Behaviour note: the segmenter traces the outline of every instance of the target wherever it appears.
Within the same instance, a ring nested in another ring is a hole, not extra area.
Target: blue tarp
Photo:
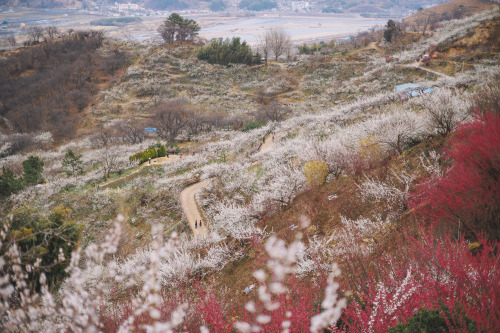
[[[402,91],[408,95],[408,96],[413,97],[419,96],[422,92],[425,94],[434,92],[435,91],[431,88],[424,88],[416,84],[412,83],[407,83],[399,85],[395,87],[397,91]],[[418,88],[419,89],[414,89],[414,88]]]
[[[397,91],[404,90],[406,90],[406,88],[415,88],[420,87],[416,84],[412,83],[406,83],[404,84],[398,85],[395,87]]]

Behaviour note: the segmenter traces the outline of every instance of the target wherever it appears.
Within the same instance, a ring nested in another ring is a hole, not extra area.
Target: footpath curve
[[[192,231],[194,236],[196,237],[200,235],[204,236],[208,236],[208,230],[206,227],[206,221],[202,219],[202,217],[197,205],[196,200],[196,193],[202,188],[206,186],[210,183],[212,179],[208,179],[195,183],[187,187],[181,191],[180,199],[181,205],[187,220],[189,226]],[[268,149],[272,147],[273,143],[273,134],[270,134],[265,137],[265,140],[260,147],[258,151],[263,151]],[[202,220],[202,227],[199,226],[199,221]],[[195,222],[198,221],[197,228],[195,228]],[[277,136],[275,133],[275,141]]]
[[[205,236],[209,234],[206,228],[206,221],[203,221],[200,228],[199,223],[203,220],[197,206],[196,199],[195,195],[200,189],[210,183],[212,179],[206,179],[206,180],[193,184],[187,187],[181,192],[180,199],[182,208],[187,219],[190,227],[195,237],[199,235]],[[195,221],[197,221],[197,227],[195,227]]]

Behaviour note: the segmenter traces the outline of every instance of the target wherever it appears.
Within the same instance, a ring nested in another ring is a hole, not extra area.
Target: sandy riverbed
[[[264,34],[266,29],[276,26],[282,27],[288,31],[295,43],[301,43],[307,41],[331,40],[332,38],[354,34],[361,30],[366,30],[373,26],[385,24],[386,19],[378,19],[364,18],[357,15],[307,15],[288,16],[273,14],[265,14],[245,17],[208,15],[185,15],[196,20],[202,28],[199,34],[202,38],[209,40],[213,38],[238,36],[250,44],[254,44],[260,36]],[[167,17],[157,16],[150,16],[142,17],[142,22],[121,26],[91,26],[90,22],[104,17],[76,12],[26,9],[4,12],[0,12],[0,22],[7,19],[19,21],[26,20],[26,26],[40,23],[47,26],[56,24],[61,30],[74,29],[103,29],[109,37],[130,39],[143,42],[161,40],[157,29]]]

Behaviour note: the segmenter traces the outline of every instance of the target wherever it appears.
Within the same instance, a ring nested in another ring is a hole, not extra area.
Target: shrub
[[[140,152],[133,155],[129,157],[130,162],[131,161],[137,161],[141,164],[147,161],[151,158],[152,159],[158,157],[164,157],[166,156],[166,152],[167,150],[165,146],[160,143],[157,143],[153,145],[150,145],[146,151]]]
[[[21,179],[15,177],[13,171],[8,168],[2,167],[2,173],[0,176],[0,197],[6,197],[13,193],[14,193],[22,189],[22,183]]]
[[[177,143],[173,142],[166,142],[165,146],[167,151],[172,154],[178,154],[180,153],[180,149]]]
[[[139,23],[143,21],[140,17],[120,17],[118,18],[107,18],[96,20],[91,21],[89,25],[100,26],[122,26],[131,23]]]
[[[497,287],[500,282],[500,274],[498,242],[479,237],[480,248],[474,253],[470,250],[468,241],[463,238],[456,240],[446,235],[441,238],[435,236],[435,230],[430,229],[421,231],[417,237],[400,237],[396,242],[397,251],[386,255],[375,263],[373,257],[354,254],[345,260],[351,263],[359,263],[347,274],[344,268],[345,285],[356,291],[353,300],[344,312],[343,322],[346,329],[357,332],[387,332],[389,328],[408,321],[413,317],[418,309],[437,310],[446,320],[447,328],[459,327],[462,331],[466,331],[465,327],[474,326],[477,330],[486,332],[493,331],[500,325],[499,307],[500,301],[500,291]],[[357,281],[348,280],[354,272]]]
[[[445,332],[447,328],[446,321],[438,310],[432,310],[422,309],[416,313],[409,319],[407,323],[401,323],[394,327],[390,329],[389,333],[399,333],[422,332]]]
[[[321,43],[317,43],[319,44],[313,43],[313,44],[309,46],[304,43],[305,44],[301,45],[298,46],[299,54],[313,54],[322,50],[323,46],[324,47],[328,45],[323,42]]]
[[[311,187],[323,185],[326,181],[326,178],[328,174],[328,167],[326,163],[321,161],[310,161],[306,163],[304,172],[305,172],[306,183]]]
[[[239,37],[231,37],[233,38],[224,40],[221,38],[212,40],[209,45],[200,49],[198,53],[198,57],[200,60],[204,60],[212,64],[229,65],[229,64],[240,63],[250,65],[260,63],[260,54],[254,54],[249,46],[245,41],[241,42]]]
[[[410,333],[414,332],[431,333],[436,333],[454,331],[463,331],[464,327],[466,332],[472,333],[477,331],[474,325],[471,321],[466,319],[466,326],[461,326],[451,325],[451,331],[448,324],[451,324],[453,319],[448,318],[449,314],[449,310],[444,306],[443,307],[444,314],[438,310],[434,310],[422,309],[416,313],[405,323],[401,323],[389,330],[390,333]]]
[[[22,163],[24,171],[22,177],[24,184],[28,186],[33,185],[45,182],[42,176],[43,171],[44,163],[39,157],[35,156],[31,156]]]
[[[159,147],[157,151],[158,153],[158,157],[165,157],[166,155],[166,147],[162,145],[161,144],[160,149]]]
[[[71,221],[69,217],[71,210],[62,206],[56,206],[47,217],[41,215],[33,209],[25,207],[13,211],[7,219],[1,225],[10,224],[10,228],[6,236],[4,245],[0,249],[0,254],[4,255],[7,249],[16,243],[21,253],[21,260],[23,265],[29,265],[36,270],[29,277],[29,281],[31,285],[39,286],[38,282],[41,272],[45,273],[49,285],[54,285],[61,281],[66,275],[64,268],[68,265],[71,254],[79,238],[80,228],[75,222]]]
[[[469,237],[474,237],[477,232],[484,232],[492,239],[500,239],[500,188],[500,115],[488,112],[484,115],[477,113],[473,122],[461,125],[453,135],[450,141],[450,146],[446,151],[448,159],[453,161],[453,165],[444,176],[438,179],[431,179],[419,185],[416,190],[410,203],[416,214],[431,222],[451,226],[464,232]]]
[[[261,121],[259,122],[255,121],[251,121],[251,122],[246,123],[244,127],[242,129],[243,132],[247,132],[251,130],[259,128],[265,125],[265,122]]]
[[[129,160],[132,161],[138,161],[140,165],[141,164],[147,161],[151,158],[157,157],[157,153],[156,149],[148,149],[148,150],[141,152],[135,154],[129,157]]]

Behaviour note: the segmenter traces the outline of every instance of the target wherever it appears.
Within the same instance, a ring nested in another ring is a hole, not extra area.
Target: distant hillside
[[[393,16],[406,15],[411,11],[419,9],[422,5],[421,1],[415,0],[358,0],[354,1],[334,0],[310,0],[308,7],[313,12],[338,13],[355,13],[375,15],[389,15]],[[52,8],[90,8],[98,5],[113,4],[115,1],[105,0],[4,0],[0,0],[0,8],[13,7]],[[177,10],[190,8],[194,10],[199,9],[206,8],[215,1],[207,0],[208,1],[199,0],[132,0],[130,1],[120,0],[119,3],[127,3],[127,2],[139,4],[147,8],[158,9],[175,9]],[[278,11],[295,11],[290,1],[276,1]],[[224,0],[225,5],[235,4],[247,8],[255,8],[241,5],[242,0]],[[443,2],[443,0],[428,0],[425,5],[433,5]]]
[[[0,8],[22,7],[35,8],[50,8],[69,9],[82,8],[84,1],[76,0],[0,0]]]
[[[453,19],[458,19],[474,15],[483,11],[498,8],[498,1],[472,0],[454,0],[452,1],[441,4],[422,10],[410,16],[403,21],[404,25],[418,27],[423,25],[426,21],[430,24]]]

